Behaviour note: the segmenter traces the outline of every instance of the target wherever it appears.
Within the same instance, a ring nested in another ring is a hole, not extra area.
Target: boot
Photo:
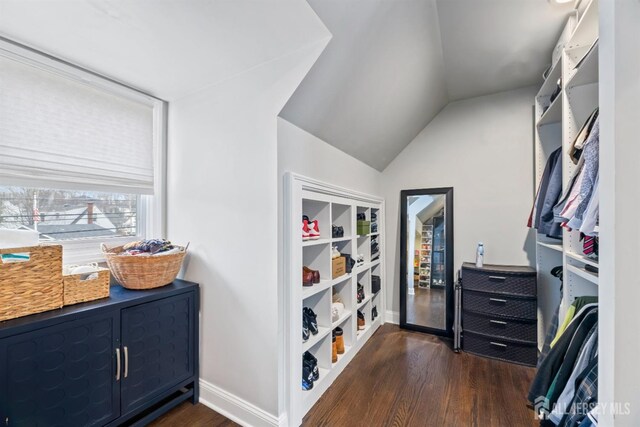
[[[337,342],[335,334],[332,338],[332,363],[336,363],[338,361],[337,350]]]
[[[342,328],[338,327],[334,329],[334,332],[336,340],[336,349],[338,354],[343,354],[345,353],[345,349],[343,332]]]

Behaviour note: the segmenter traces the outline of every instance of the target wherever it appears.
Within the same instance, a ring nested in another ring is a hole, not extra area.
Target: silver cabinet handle
[[[500,276],[489,276],[489,280],[504,281],[506,280],[506,277]]]
[[[121,366],[120,351],[120,347],[116,348],[116,381],[119,381],[120,379]]]
[[[490,324],[491,323],[502,325],[507,325],[507,322],[495,320],[490,320]]]
[[[502,343],[492,342],[490,342],[491,345],[500,347],[505,348],[507,348],[507,345]]]
[[[491,298],[489,298],[490,301],[505,304],[507,303],[507,300],[503,299]]]
[[[128,376],[128,350],[127,346],[124,346],[124,378],[127,378]]]

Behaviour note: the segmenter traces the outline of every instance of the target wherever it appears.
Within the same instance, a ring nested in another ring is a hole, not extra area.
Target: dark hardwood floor
[[[451,351],[448,342],[429,335],[401,330],[397,326],[388,324],[379,329],[304,419],[303,425],[340,427],[345,426],[398,426],[478,426],[515,427],[539,425],[531,409],[527,407],[526,394],[535,369],[483,358],[464,353],[456,354]],[[229,426],[236,425],[202,405],[192,406],[186,403],[157,421],[153,426]]]

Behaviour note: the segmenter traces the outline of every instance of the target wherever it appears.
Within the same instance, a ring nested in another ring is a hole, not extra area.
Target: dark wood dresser
[[[471,353],[521,364],[535,366],[537,361],[537,289],[535,269],[528,267],[493,265],[486,265],[482,268],[477,268],[473,263],[464,263],[461,270],[462,288],[462,349]]]
[[[199,285],[177,279],[170,285],[152,290],[134,291],[113,285],[110,298],[84,303],[0,323],[0,418],[2,426],[66,426],[143,425],[187,399],[198,402],[198,339]]]

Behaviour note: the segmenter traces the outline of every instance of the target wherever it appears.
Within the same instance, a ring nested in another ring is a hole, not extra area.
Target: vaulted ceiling
[[[570,10],[570,5],[561,6],[546,0],[308,0],[334,37],[281,113],[282,117],[340,149],[379,170],[383,170],[437,114],[449,102],[541,83],[541,74],[551,61],[550,55]]]

